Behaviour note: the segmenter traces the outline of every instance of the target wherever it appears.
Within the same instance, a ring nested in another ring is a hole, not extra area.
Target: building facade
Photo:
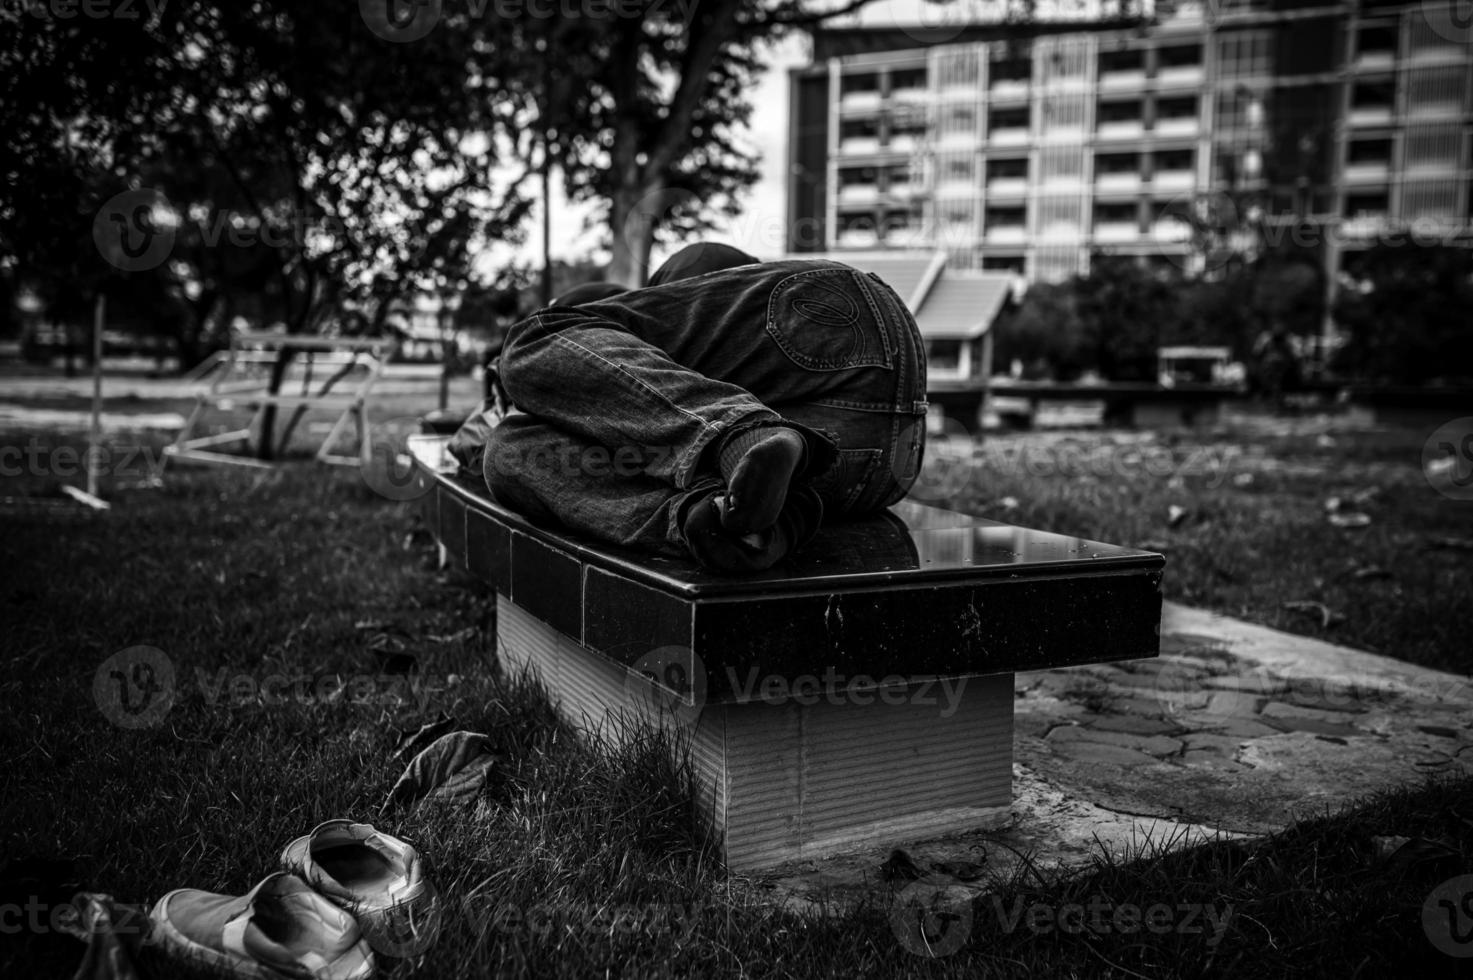
[[[1462,24],[1454,5],[1296,0],[1218,0],[1206,6],[1178,4],[1147,28],[1103,29],[1097,24],[967,27],[940,39],[924,30],[855,28],[825,31],[815,37],[813,64],[791,72],[789,251],[913,248],[944,249],[952,268],[1019,272],[1032,281],[1054,281],[1087,271],[1090,254],[1104,250],[1203,272],[1217,251],[1251,252],[1266,242],[1302,251],[1332,278],[1354,253],[1380,241],[1456,241],[1467,244],[1473,217],[1473,24]]]

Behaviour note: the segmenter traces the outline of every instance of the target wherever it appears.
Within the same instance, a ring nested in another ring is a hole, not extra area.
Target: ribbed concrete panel
[[[904,691],[905,702],[861,704],[826,698],[812,705],[752,703],[728,706],[727,768],[731,782],[726,844],[728,861],[733,867],[759,867],[786,860],[805,859],[865,845],[890,843],[992,823],[1005,816],[1011,800],[1012,676],[999,675],[967,679],[955,704],[918,684]]]
[[[1011,796],[1012,674],[975,677],[876,691],[827,693],[813,704],[760,702],[708,705],[697,715],[670,716],[641,699],[625,683],[627,669],[589,651],[498,595],[498,628],[503,664],[514,670],[526,666],[541,679],[561,714],[580,729],[617,740],[633,723],[668,724],[689,743],[702,815],[723,845],[728,866],[738,872],[874,844],[895,844],[925,836],[986,825],[1006,815]]]

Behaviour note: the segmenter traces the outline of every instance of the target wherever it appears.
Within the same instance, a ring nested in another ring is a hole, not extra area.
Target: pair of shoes
[[[435,895],[412,845],[363,825],[340,819],[327,821],[287,846],[281,857],[284,870],[267,876],[244,896],[228,896],[195,889],[177,889],[160,898],[150,914],[155,937],[170,954],[237,976],[267,980],[310,977],[316,980],[365,980],[375,975],[374,950],[394,956],[421,951],[433,938]]]

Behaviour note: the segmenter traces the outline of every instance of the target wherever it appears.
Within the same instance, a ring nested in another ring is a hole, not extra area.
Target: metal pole
[[[103,338],[105,315],[105,294],[99,291],[95,301],[93,340],[93,389],[89,443],[86,462],[87,482],[87,494],[97,497],[99,477],[97,470],[97,459],[100,453],[101,431]]]
[[[550,240],[550,182],[551,160],[550,90],[551,78],[550,64],[552,56],[552,20],[548,19],[544,39],[541,90],[541,117],[542,150],[541,173],[542,197],[542,255],[544,266],[541,284],[541,306],[545,307],[551,304],[553,291]]]

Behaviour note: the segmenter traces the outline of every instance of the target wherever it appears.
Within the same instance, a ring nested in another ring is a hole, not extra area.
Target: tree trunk
[[[632,288],[643,287],[650,273],[649,262],[656,225],[662,216],[660,186],[619,187],[614,196],[611,209],[612,259],[608,275],[608,280]]]

